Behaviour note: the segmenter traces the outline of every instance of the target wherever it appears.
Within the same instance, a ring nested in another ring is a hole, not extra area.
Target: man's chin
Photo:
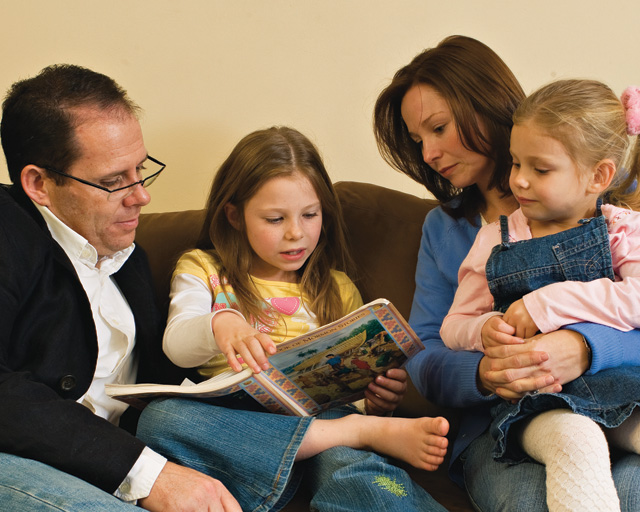
[[[107,246],[102,247],[102,250],[98,251],[101,257],[108,256],[112,256],[117,253],[128,248],[133,244],[135,237],[135,230],[133,233],[129,234],[125,237],[121,237],[120,239],[111,241]]]

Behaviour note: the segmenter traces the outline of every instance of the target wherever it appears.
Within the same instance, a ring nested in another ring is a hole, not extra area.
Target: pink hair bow
[[[621,101],[625,110],[627,129],[627,133],[630,135],[640,135],[640,87],[634,86],[630,86],[625,89],[621,97]]]

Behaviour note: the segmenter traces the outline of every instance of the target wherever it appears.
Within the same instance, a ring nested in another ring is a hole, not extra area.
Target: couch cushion
[[[185,251],[194,247],[204,221],[205,209],[159,213],[141,214],[135,241],[147,252],[159,305],[166,311],[168,307],[168,297],[172,272],[179,256]]]
[[[381,297],[390,300],[407,318],[410,311],[415,284],[415,270],[421,235],[422,224],[428,211],[438,204],[435,200],[420,199],[416,196],[376,185],[356,182],[338,182],[335,186],[341,201],[348,232],[349,248],[355,263],[355,273],[352,277],[360,290],[365,302]]]
[[[391,300],[403,315],[409,316],[414,288],[414,275],[423,222],[427,212],[438,203],[433,200],[422,199],[412,195],[371,184],[355,182],[338,182],[335,186],[342,206],[347,228],[347,237],[355,265],[353,278],[361,293],[365,302],[381,297]],[[205,216],[205,209],[173,212],[141,214],[135,242],[147,251],[159,304],[164,308],[168,307],[168,297],[171,275],[176,262],[181,253],[194,247]]]

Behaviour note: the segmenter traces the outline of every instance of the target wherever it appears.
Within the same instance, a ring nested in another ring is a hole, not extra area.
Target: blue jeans
[[[329,449],[302,463],[305,467],[304,481],[312,494],[311,511],[395,511],[399,512],[410,511],[442,512],[446,510],[427,493],[423,488],[416,484],[404,470],[394,465],[387,459],[373,452],[353,449],[341,446]],[[321,419],[334,419],[354,411],[350,408],[345,407],[328,410],[317,416]]]
[[[471,443],[462,456],[465,484],[468,494],[476,509],[481,512],[546,512],[546,477],[544,465],[529,461],[513,465],[494,461],[491,454],[495,442],[488,431]],[[635,454],[626,454],[613,460],[612,469],[613,477],[623,512],[640,512],[640,456]]]
[[[123,502],[115,497],[84,481],[39,462],[0,452],[0,506],[2,510],[14,512],[124,512],[134,512],[141,509]]]
[[[137,436],[149,446],[173,461],[205,473],[221,481],[238,501],[244,511],[275,511],[281,509],[293,496],[303,476],[313,495],[312,509],[326,512],[370,510],[444,512],[443,508],[423,489],[411,481],[407,473],[376,454],[344,447],[333,448],[300,464],[294,464],[295,457],[310,424],[314,418],[291,417],[268,413],[224,408],[205,403],[181,399],[165,399],[155,401],[145,408],[139,422]],[[324,419],[336,418],[355,412],[351,407],[341,407],[322,413],[318,417]]]

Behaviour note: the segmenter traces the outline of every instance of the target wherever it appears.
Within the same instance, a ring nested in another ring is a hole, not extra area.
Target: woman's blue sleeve
[[[413,357],[406,366],[413,383],[422,395],[433,402],[444,406],[455,407],[465,407],[485,402],[489,399],[478,392],[477,377],[478,366],[483,354],[479,352],[461,351],[454,351],[445,346],[439,334],[440,326],[453,300],[457,286],[457,272],[473,241],[476,230],[470,228],[470,234],[460,229],[460,225],[438,209],[428,215],[424,225],[416,272],[416,288],[409,322],[425,345],[425,349]]]
[[[592,354],[590,367],[585,374],[594,374],[602,370],[622,366],[640,366],[640,329],[624,332],[613,328],[591,323],[580,323],[567,326],[566,329],[573,330],[583,335],[589,344]]]

